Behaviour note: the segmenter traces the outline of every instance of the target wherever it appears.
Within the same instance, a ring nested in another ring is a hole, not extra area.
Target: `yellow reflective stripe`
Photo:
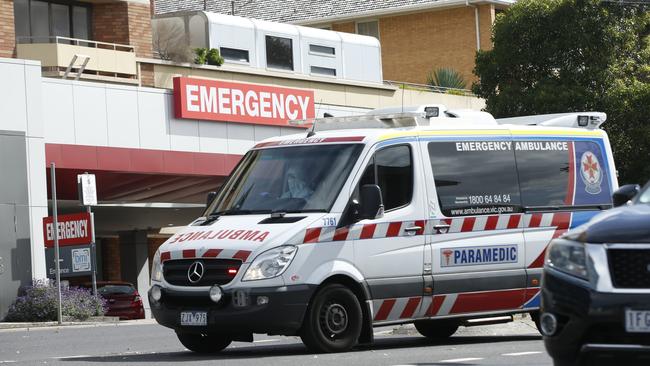
[[[483,136],[507,136],[511,134],[514,136],[529,136],[533,137],[538,136],[583,136],[602,137],[602,130],[577,130],[573,131],[561,130],[537,130],[533,131],[529,130],[509,130],[505,129],[503,130],[446,130],[424,131],[408,131],[388,133],[380,136],[378,140],[381,141],[398,138],[424,136],[456,136],[461,135],[465,136],[470,135],[474,135],[478,137]]]

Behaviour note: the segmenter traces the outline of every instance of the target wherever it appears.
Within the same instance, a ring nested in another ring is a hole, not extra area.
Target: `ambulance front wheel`
[[[182,333],[177,333],[177,336],[180,342],[188,349],[194,352],[201,353],[216,353],[221,351],[227,347],[233,341],[229,338],[221,335]]]
[[[423,320],[414,322],[415,327],[420,334],[432,340],[443,340],[448,338],[455,333],[461,323],[455,319],[442,319],[440,320]]]
[[[341,284],[330,284],[319,290],[311,301],[306,314],[300,334],[303,343],[311,350],[315,352],[341,352],[349,350],[357,344],[362,328],[362,311],[361,306],[357,298],[351,290]]]

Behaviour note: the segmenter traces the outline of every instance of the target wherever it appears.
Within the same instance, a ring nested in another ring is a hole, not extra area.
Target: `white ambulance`
[[[545,249],[550,240],[584,222],[599,211],[611,207],[611,192],[618,187],[608,136],[599,127],[606,119],[605,113],[592,112],[536,116],[496,120],[481,112],[448,111],[443,113],[421,112],[317,119],[305,133],[268,139],[258,144],[245,155],[201,217],[172,236],[155,254],[149,298],[153,315],[161,325],[174,329],[183,345],[195,352],[218,352],[234,341],[252,341],[254,333],[299,335],[310,349],[320,352],[344,351],[373,339],[372,327],[413,322],[421,334],[434,340],[449,337],[458,327],[511,319],[514,313],[530,313],[535,317],[539,307],[539,289]]]

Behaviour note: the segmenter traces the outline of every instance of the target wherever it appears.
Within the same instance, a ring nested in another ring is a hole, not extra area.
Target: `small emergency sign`
[[[77,179],[79,187],[79,197],[82,205],[87,206],[92,206],[97,205],[97,194],[96,189],[95,174],[81,174],[77,176]]]

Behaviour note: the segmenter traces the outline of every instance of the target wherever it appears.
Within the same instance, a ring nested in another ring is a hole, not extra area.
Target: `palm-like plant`
[[[427,85],[430,85],[434,91],[443,91],[443,92],[447,89],[466,89],[466,82],[462,76],[459,72],[453,69],[449,68],[439,68],[431,72],[430,72],[427,78]]]

